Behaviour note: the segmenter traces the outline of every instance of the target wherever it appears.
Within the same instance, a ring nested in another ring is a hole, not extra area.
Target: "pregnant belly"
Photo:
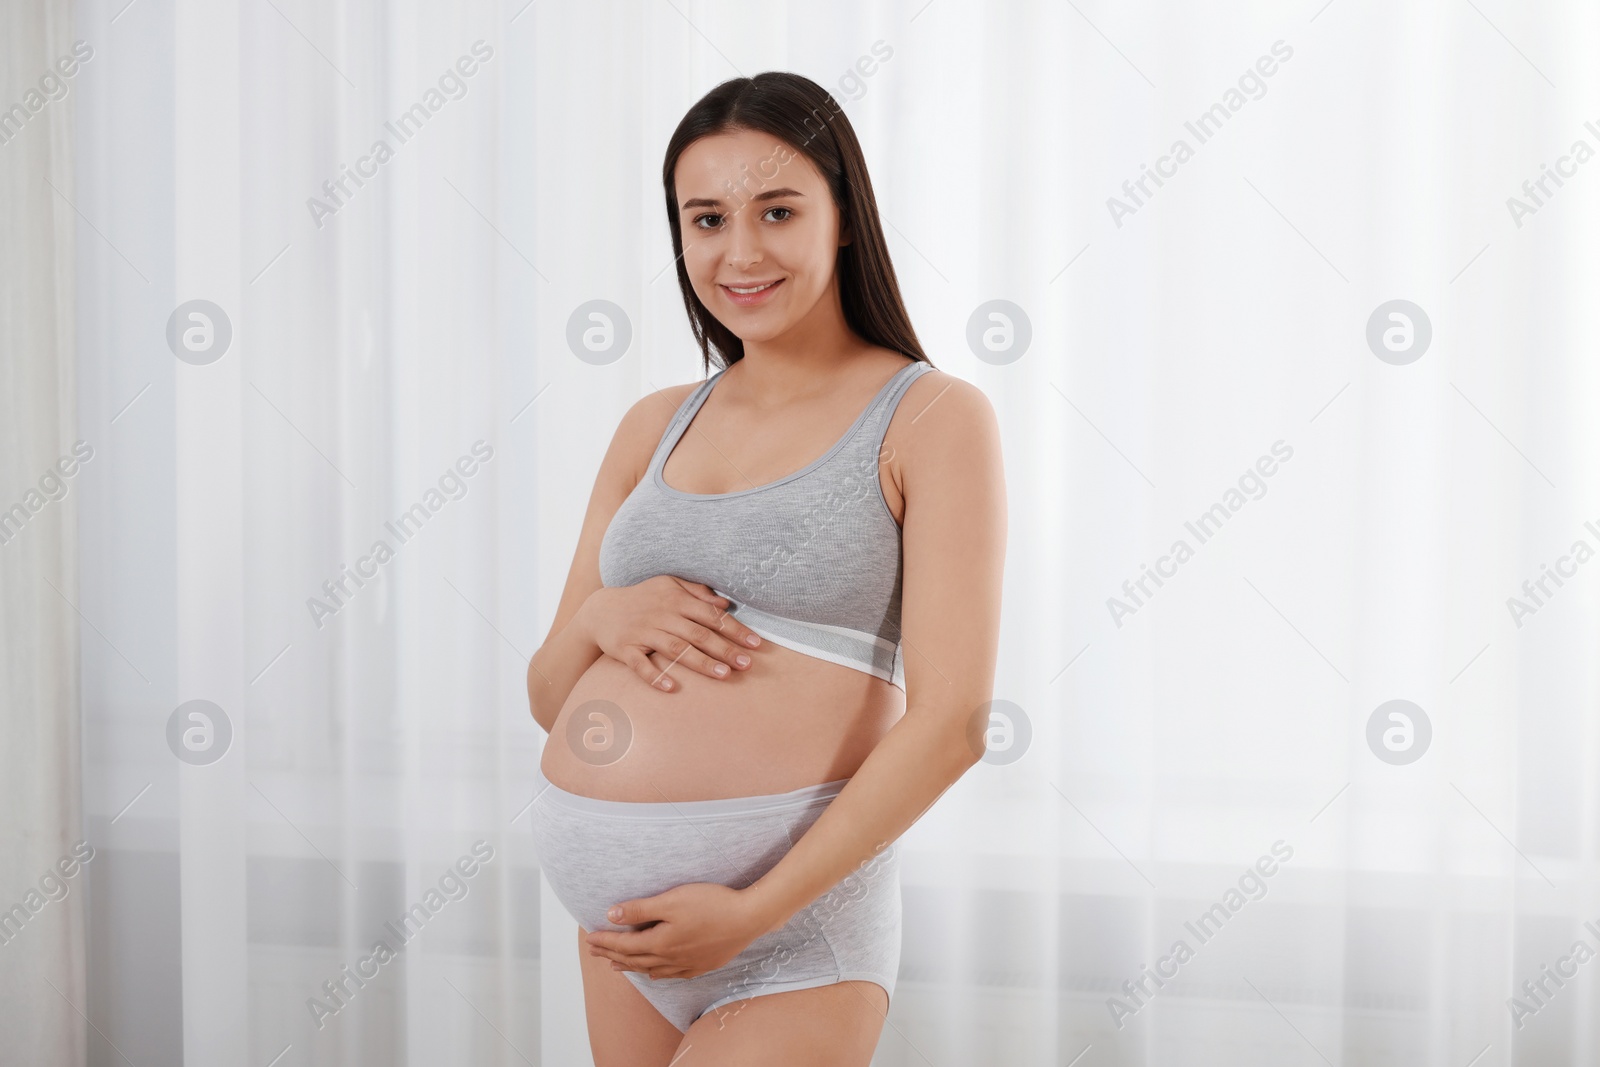
[[[542,753],[540,769],[553,785],[582,796],[634,802],[682,801],[773,794],[850,777],[905,710],[904,692],[877,677],[765,641],[752,652],[753,666],[720,681],[677,666],[670,673],[679,686],[670,694],[653,687],[619,661],[603,655],[579,678],[558,716]]]

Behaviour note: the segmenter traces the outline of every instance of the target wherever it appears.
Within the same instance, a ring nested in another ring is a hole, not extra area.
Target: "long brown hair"
[[[663,180],[677,276],[694,336],[701,349],[706,372],[715,362],[725,369],[744,357],[744,344],[706,308],[694,291],[683,258],[683,242],[674,171],[681,154],[699,138],[739,129],[769,133],[809,158],[827,181],[843,227],[848,225],[853,240],[839,249],[835,265],[845,320],[850,329],[871,343],[932,364],[922,351],[905,308],[882,230],[864,156],[850,122],[832,95],[810,79],[790,72],[767,71],[750,78],[731,79],[715,87],[689,109],[669,140],[663,166]]]

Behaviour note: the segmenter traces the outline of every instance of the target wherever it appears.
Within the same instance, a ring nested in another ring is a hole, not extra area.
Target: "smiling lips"
[[[719,284],[727,299],[736,305],[746,307],[760,304],[767,300],[784,279],[779,279],[771,282],[755,283],[750,285],[732,286]]]

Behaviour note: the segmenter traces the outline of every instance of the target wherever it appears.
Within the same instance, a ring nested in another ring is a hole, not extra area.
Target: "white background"
[[[551,621],[599,460],[624,409],[647,391],[702,375],[674,277],[659,171],[668,135],[691,103],[726,78],[793,69],[834,90],[862,142],[911,319],[933,364],[984,389],[1002,423],[1011,527],[996,696],[1021,708],[1032,738],[1015,762],[977,765],[905,837],[903,969],[875,1064],[1579,1065],[1600,1056],[1595,961],[1517,1028],[1506,1001],[1600,922],[1595,562],[1517,624],[1506,602],[1600,522],[1595,305],[1600,162],[1589,161],[1518,225],[1506,201],[1581,138],[1600,151],[1596,8],[1582,3],[974,3],[321,3],[310,0],[99,0],[76,5],[74,34],[96,50],[73,81],[78,431],[97,451],[76,480],[85,836],[98,849],[88,906],[90,1063],[236,1064],[587,1063],[573,922],[541,886],[523,813],[544,736],[527,712],[523,667]],[[306,1003],[481,838],[496,856],[394,962],[318,1030]],[[495,456],[338,614],[316,625],[305,603],[481,439]],[[306,206],[481,38],[494,58],[320,228]],[[172,709],[197,697],[223,707],[234,737],[218,763],[184,766],[166,744]],[[166,347],[167,318],[191,298],[222,306],[234,336],[220,361],[193,367]],[[623,307],[634,335],[621,359],[595,367],[567,347],[568,316],[597,298]],[[1367,745],[1367,719],[1392,698],[1423,708],[1433,740],[1415,763],[1389,765]],[[1395,298],[1424,309],[1433,339],[1413,363],[1380,361],[1366,342],[1368,317]],[[995,298],[1021,307],[1033,339],[1013,362],[988,363],[967,344],[969,318]],[[1294,853],[1210,943],[1185,930],[1279,840]],[[1205,545],[1184,530],[1281,439],[1294,454]],[[1185,129],[1281,39],[1293,54],[1206,144]],[[1182,937],[1196,956],[1120,1030],[1106,1002]],[[1183,536],[1196,554],[1120,626],[1106,603]],[[1182,137],[1195,154],[1120,226],[1106,202]],[[867,78],[840,80],[880,40],[893,51]]]

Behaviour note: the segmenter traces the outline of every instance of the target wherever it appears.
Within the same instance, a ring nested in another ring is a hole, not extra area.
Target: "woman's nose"
[[[759,236],[737,216],[730,225],[730,237],[727,247],[727,260],[730,266],[739,269],[745,269],[762,259],[761,245]]]

